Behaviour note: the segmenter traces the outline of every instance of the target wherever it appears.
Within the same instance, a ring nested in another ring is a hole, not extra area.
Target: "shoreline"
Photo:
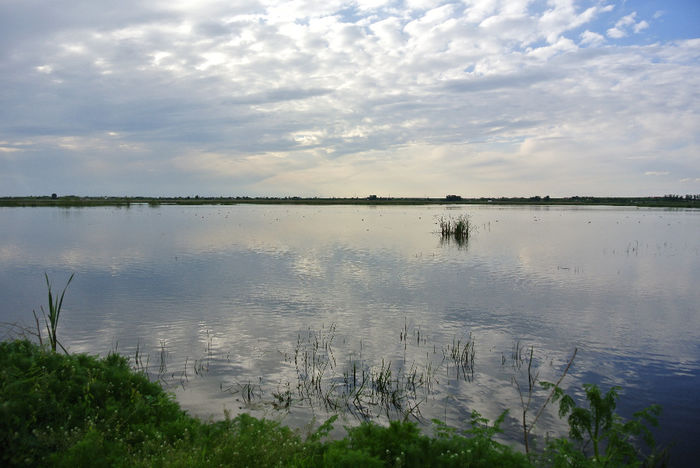
[[[365,205],[369,206],[416,205],[522,205],[545,206],[617,206],[675,208],[700,208],[700,198],[686,198],[673,196],[653,197],[565,197],[561,198],[535,197],[464,198],[452,196],[445,198],[377,197],[354,198],[336,197],[321,198],[283,197],[249,197],[245,196],[233,197],[150,197],[70,196],[30,196],[0,197],[0,207],[78,207],[101,206],[128,206],[132,204],[146,204],[151,206],[168,205],[226,205],[249,204],[290,205]]]

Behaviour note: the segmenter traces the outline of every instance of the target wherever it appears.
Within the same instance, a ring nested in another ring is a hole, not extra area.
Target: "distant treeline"
[[[512,204],[549,205],[595,205],[694,208],[700,208],[700,194],[677,195],[673,194],[653,197],[607,197],[577,196],[556,198],[548,196],[514,197],[496,197],[464,198],[458,195],[449,195],[439,198],[383,197],[375,195],[364,197],[335,197],[323,198],[319,197],[307,198],[295,196],[275,197],[222,196],[218,197],[203,196],[167,197],[123,197],[105,196],[101,197],[87,196],[83,197],[71,195],[64,196],[53,195],[43,196],[0,197],[0,206],[22,206],[26,207],[39,206],[73,207],[90,206],[129,206],[133,204],[147,204],[151,206],[166,205],[285,204],[342,205],[417,205],[440,204]]]

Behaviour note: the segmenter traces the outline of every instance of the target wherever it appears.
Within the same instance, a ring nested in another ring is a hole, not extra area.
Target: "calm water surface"
[[[341,390],[353,362],[370,373],[390,364],[395,379],[414,371],[427,382],[405,404],[419,405],[414,413],[420,420],[439,418],[459,427],[474,408],[493,420],[507,407],[515,417],[521,403],[512,379],[525,377],[512,358],[514,347],[532,348],[542,380],[555,380],[576,347],[579,354],[562,385],[580,397],[582,382],[623,387],[619,410],[625,416],[652,403],[663,404],[661,440],[676,443],[673,460],[680,465],[700,455],[693,441],[700,439],[700,314],[700,211],[594,207],[394,207],[236,206],[161,207],[135,206],[128,208],[0,208],[0,321],[30,323],[32,310],[46,302],[43,273],[47,272],[59,290],[72,272],[76,274],[65,299],[60,334],[70,351],[105,354],[114,349],[133,357],[137,345],[153,378],[160,376],[190,412],[210,418],[245,411],[299,425],[328,416],[321,401],[302,401],[298,392],[299,378],[309,378],[313,370],[299,365],[305,353],[323,364],[324,392]],[[466,213],[477,228],[467,246],[441,242],[436,232],[436,216]],[[458,373],[449,357],[451,349],[470,340],[474,343],[474,372]],[[540,423],[540,434],[565,428],[552,414]],[[278,394],[292,395],[292,406],[279,412],[270,403]],[[517,419],[507,418],[507,437],[517,438]],[[366,407],[369,418],[385,419],[386,410]],[[343,416],[349,424],[357,414],[356,408]],[[314,342],[322,348],[314,355]]]

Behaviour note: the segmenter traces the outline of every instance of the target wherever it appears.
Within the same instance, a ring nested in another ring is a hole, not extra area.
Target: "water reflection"
[[[584,381],[630,388],[622,404],[628,413],[654,402],[663,403],[665,436],[687,438],[687,429],[700,423],[700,405],[686,394],[699,383],[700,293],[694,282],[700,272],[700,217],[698,212],[604,208],[461,207],[449,214],[468,212],[476,230],[465,245],[442,241],[436,222],[448,207],[339,207],[239,206],[52,209],[48,208],[0,209],[0,285],[2,321],[26,320],[44,299],[44,270],[60,285],[73,271],[77,275],[67,294],[61,332],[70,350],[104,354],[115,347],[132,356],[137,345],[157,364],[162,348],[167,349],[168,369],[180,401],[196,414],[220,416],[224,407],[275,414],[275,408],[242,398],[246,388],[262,394],[256,401],[270,400],[298,380],[298,371],[285,357],[293,353],[300,335],[334,326],[335,377],[342,380],[346,367],[360,358],[368,373],[391,361],[393,370],[440,368],[439,383],[420,400],[421,416],[462,421],[472,408],[493,419],[506,407],[517,408],[519,397],[510,383],[513,369],[501,363],[517,341],[536,348],[545,380],[554,378],[576,345],[580,352],[565,385],[573,391]],[[471,333],[475,343],[475,365],[471,381],[448,375],[442,351],[456,339],[465,339]],[[293,404],[286,422],[307,422],[310,413],[322,416],[323,407]],[[408,346],[400,339],[405,329],[421,335],[423,341]],[[679,448],[689,453],[695,449],[687,444]],[[557,427],[552,414],[546,422]],[[187,385],[179,385],[186,371]]]

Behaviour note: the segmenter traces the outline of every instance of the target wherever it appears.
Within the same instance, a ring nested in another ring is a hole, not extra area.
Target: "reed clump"
[[[451,216],[438,216],[437,223],[440,229],[441,238],[448,241],[451,240],[457,241],[458,245],[463,245],[467,243],[474,229],[473,223],[471,221],[468,214],[461,214],[455,217]]]

